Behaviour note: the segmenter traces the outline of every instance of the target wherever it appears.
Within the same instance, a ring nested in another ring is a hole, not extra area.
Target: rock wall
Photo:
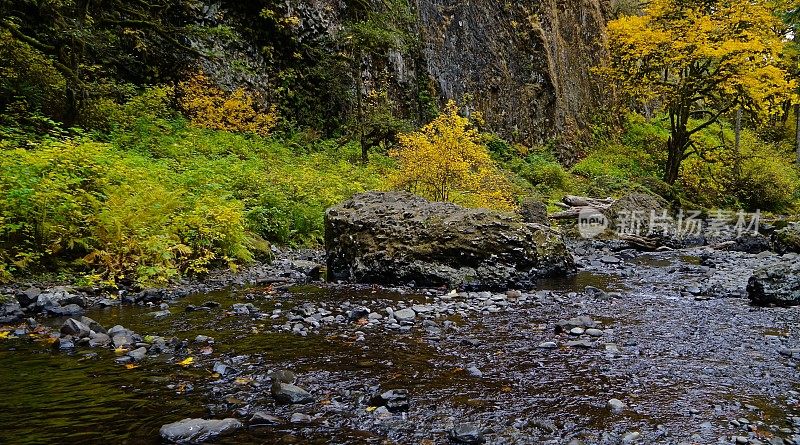
[[[408,0],[417,22],[406,32],[418,42],[411,48],[389,51],[384,55],[365,55],[361,65],[362,85],[368,90],[376,85],[376,79],[389,77],[389,92],[398,100],[407,116],[418,121],[426,119],[420,103],[422,95],[432,96],[440,105],[452,98],[465,107],[466,112],[481,111],[490,129],[511,140],[529,145],[543,143],[555,137],[559,138],[563,160],[569,161],[572,154],[571,143],[579,139],[600,102],[600,88],[589,68],[600,63],[603,52],[604,29],[610,0],[533,0],[528,2],[488,0]],[[351,7],[346,0],[286,0],[279,9],[284,16],[298,20],[293,39],[306,47],[317,46],[324,53],[333,54],[344,49],[336,46]],[[241,73],[230,73],[234,66],[247,66],[245,73],[251,88],[258,80],[267,81],[271,76],[262,74],[265,60],[240,44],[234,51],[214,51],[225,59],[204,67],[216,72],[225,86],[243,77]],[[245,9],[232,3],[223,3],[222,7],[210,8],[219,17],[245,26],[258,8]],[[251,62],[232,62],[226,53]],[[271,37],[264,34],[254,48]],[[216,45],[218,49],[231,49],[231,45]]]
[[[423,57],[427,74],[431,77],[443,98],[454,98],[482,112],[491,128],[511,139],[530,144],[540,143],[556,135],[570,141],[584,127],[599,103],[599,88],[590,72],[590,67],[599,63],[602,57],[606,5],[600,0],[543,0],[528,2],[508,2],[496,0],[416,0],[423,41]]]

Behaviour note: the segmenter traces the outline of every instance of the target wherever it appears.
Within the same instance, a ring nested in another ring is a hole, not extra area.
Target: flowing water
[[[797,389],[797,369],[790,359],[779,360],[773,350],[764,346],[765,338],[777,338],[781,344],[798,344],[795,311],[754,312],[741,300],[696,301],[675,296],[676,272],[694,266],[691,258],[659,256],[634,259],[627,265],[638,273],[623,279],[618,270],[584,271],[569,278],[541,280],[538,290],[551,290],[548,296],[497,314],[442,314],[437,322],[452,321],[453,328],[433,337],[418,326],[407,333],[375,328],[357,340],[361,327],[350,323],[329,326],[303,337],[273,329],[286,321],[233,315],[225,309],[236,303],[251,302],[266,314],[307,303],[335,310],[345,301],[379,310],[387,306],[433,303],[433,297],[373,288],[297,286],[284,293],[268,287],[237,289],[190,296],[170,304],[171,316],[156,320],[151,314],[158,307],[124,306],[92,310],[86,314],[107,328],[119,324],[138,333],[190,340],[189,353],[197,363],[183,368],[171,354],[149,357],[132,370],[115,363],[114,350],[81,348],[68,354],[27,336],[0,340],[0,443],[18,444],[83,443],[160,444],[158,430],[163,424],[188,417],[248,419],[256,410],[287,418],[295,411],[314,416],[312,423],[244,429],[215,443],[385,443],[440,443],[445,441],[447,427],[466,420],[483,425],[496,443],[535,443],[548,437],[565,444],[570,437],[582,437],[586,443],[600,443],[603,435],[640,431],[646,443],[669,443],[676,438],[699,438],[698,443],[710,443],[737,432],[727,421],[743,416],[785,427],[798,412],[797,399],[788,392]],[[303,407],[276,406],[269,397],[267,373],[279,368],[291,368],[318,401]],[[565,346],[570,336],[553,334],[554,322],[580,315],[590,315],[605,332],[592,349]],[[380,419],[368,410],[370,394],[393,387],[410,390],[411,412]],[[609,301],[570,296],[588,286],[623,292],[623,299]],[[237,380],[213,374],[213,362],[220,360],[236,364]],[[631,408],[616,416],[604,406],[609,398],[623,399]],[[210,299],[221,304],[215,310],[186,312],[187,305],[199,306]],[[190,343],[198,334],[215,338],[212,349]],[[557,350],[539,349],[539,342],[557,340]],[[473,365],[484,374],[478,378],[466,370]],[[63,320],[49,319],[45,322],[56,329]],[[758,411],[741,414],[746,403]]]

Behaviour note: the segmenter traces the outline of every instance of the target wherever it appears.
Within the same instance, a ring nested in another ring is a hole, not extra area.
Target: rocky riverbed
[[[685,444],[739,443],[800,444],[800,308],[754,307],[747,298],[748,279],[760,265],[798,262],[794,254],[754,254],[697,248],[651,254],[621,249],[615,243],[581,242],[569,245],[579,269],[576,275],[539,280],[534,288],[496,292],[460,292],[445,288],[419,289],[327,284],[317,281],[320,255],[313,252],[280,256],[276,263],[238,277],[226,276],[203,286],[111,296],[79,294],[84,301],[72,300],[74,313],[35,314],[35,307],[3,328],[0,341],[0,385],[5,393],[0,406],[0,442],[22,444],[70,440],[79,443],[159,443],[164,439],[243,443],[418,443]]]

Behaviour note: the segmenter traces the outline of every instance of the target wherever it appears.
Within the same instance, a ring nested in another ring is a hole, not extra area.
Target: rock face
[[[769,266],[756,270],[748,282],[747,289],[749,298],[753,304],[764,306],[765,305],[791,306],[800,305],[800,262],[794,261],[793,262]]]
[[[163,439],[168,442],[182,444],[198,444],[206,442],[226,433],[239,429],[243,427],[242,423],[236,419],[230,418],[219,420],[193,419],[186,418],[180,421],[164,425],[160,429],[160,434]]]
[[[361,61],[363,86],[368,92],[385,88],[409,119],[424,123],[431,106],[453,99],[470,111],[480,111],[485,117],[489,128],[507,138],[530,145],[544,142],[554,136],[561,135],[560,153],[563,160],[574,160],[575,150],[571,142],[585,130],[601,99],[601,86],[590,68],[601,63],[604,52],[605,28],[611,0],[575,0],[515,2],[484,0],[465,2],[454,0],[415,0],[408,3],[411,15],[409,23],[398,17],[395,26],[408,36],[419,40],[419,46],[365,55]],[[227,91],[246,85],[268,97],[280,74],[270,66],[280,67],[280,61],[265,60],[259,39],[248,37],[252,32],[240,24],[249,24],[264,6],[250,2],[223,2],[210,5],[199,21],[205,24],[225,24],[242,35],[234,41],[214,39],[208,42],[194,41],[200,49],[225,55],[220,60],[200,60],[204,71]],[[353,5],[331,0],[288,0],[274,4],[278,13],[297,22],[285,36],[319,51],[336,52],[343,50],[333,42],[340,40]],[[321,111],[336,115],[351,110],[332,100]],[[319,91],[323,99],[332,99],[331,91]],[[230,69],[241,65],[245,69]]]
[[[574,271],[574,263],[558,231],[542,225],[523,222],[519,216],[482,209],[468,209],[449,203],[432,202],[405,192],[367,192],[326,211],[325,220],[325,240],[329,280],[366,283],[397,284],[413,283],[418,286],[464,286],[490,288],[522,287],[531,286],[538,277],[563,275]]]

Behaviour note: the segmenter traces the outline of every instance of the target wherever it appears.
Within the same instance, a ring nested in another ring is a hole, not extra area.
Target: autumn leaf
[[[177,363],[177,365],[179,365],[185,367],[186,367],[194,363],[194,358],[192,357],[187,357],[187,358]]]
[[[0,339],[6,339],[10,338],[10,331],[4,331],[0,332]]]
[[[125,368],[131,370],[129,369],[134,369],[139,367],[140,366],[132,363],[129,363],[125,365]]]

